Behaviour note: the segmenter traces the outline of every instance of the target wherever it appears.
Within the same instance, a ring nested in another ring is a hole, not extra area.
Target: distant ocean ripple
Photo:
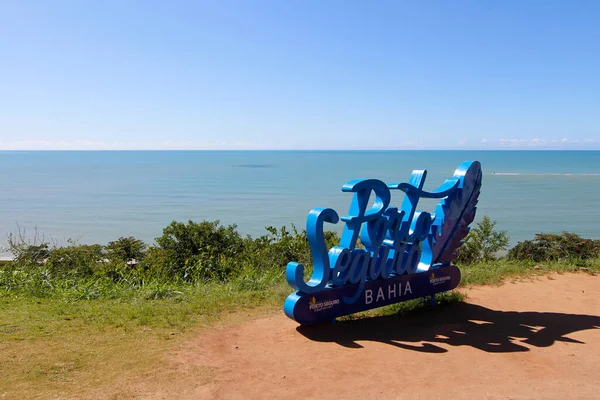
[[[192,151],[8,152],[0,152],[0,173],[3,183],[0,193],[0,246],[6,247],[8,234],[17,232],[19,226],[30,236],[36,228],[48,240],[63,244],[68,237],[78,239],[83,243],[104,243],[122,236],[134,236],[151,243],[172,220],[219,220],[224,224],[236,224],[242,234],[263,235],[265,226],[295,225],[303,229],[307,212],[314,207],[331,207],[344,216],[352,196],[341,192],[341,186],[351,179],[374,178],[389,182],[407,181],[413,169],[428,169],[425,189],[433,189],[450,177],[460,162],[467,160],[480,160],[485,171],[477,218],[487,215],[498,221],[498,228],[508,231],[513,245],[519,241],[532,238],[535,233],[571,231],[590,238],[600,238],[600,217],[597,211],[600,204],[600,151],[260,151]],[[423,201],[420,208],[432,212],[436,203]],[[400,205],[402,196],[393,197],[394,204]],[[342,229],[340,223],[330,229]]]

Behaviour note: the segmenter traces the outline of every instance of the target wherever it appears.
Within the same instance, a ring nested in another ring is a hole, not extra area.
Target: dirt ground
[[[259,319],[212,328],[178,347],[165,362],[164,369],[142,379],[120,393],[112,393],[110,397],[166,399],[177,398],[202,399],[259,399],[282,398],[341,399],[440,399],[453,398],[486,399],[598,399],[600,393],[600,277],[578,274],[546,277],[530,282],[509,283],[499,287],[482,287],[468,290],[466,302],[427,310],[406,318],[397,316],[372,318],[311,327],[299,327],[280,312]]]

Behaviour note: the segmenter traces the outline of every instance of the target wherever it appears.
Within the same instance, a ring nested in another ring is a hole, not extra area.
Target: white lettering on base
[[[396,297],[396,286],[394,285],[389,285],[388,288],[388,298]]]
[[[387,298],[386,298],[384,289],[381,287],[377,290],[377,294],[375,300],[374,298],[373,289],[367,289],[364,291],[365,295],[364,298],[367,305],[374,302],[376,303],[404,296],[412,293],[412,289],[409,281],[407,281],[404,287],[404,291],[402,291],[402,282],[398,282],[396,287],[396,284],[392,284],[388,285],[387,292]]]
[[[380,287],[378,291],[377,298],[376,297],[376,302],[379,302],[380,299],[385,300],[384,292],[382,288]]]
[[[412,290],[410,285],[410,281],[407,281],[405,287],[404,291],[404,295],[408,294],[406,293],[412,294]]]

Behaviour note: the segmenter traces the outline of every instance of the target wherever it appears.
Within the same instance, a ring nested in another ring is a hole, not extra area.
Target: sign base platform
[[[458,267],[450,265],[444,267],[434,268],[425,272],[413,274],[392,276],[387,279],[382,279],[367,281],[361,289],[360,284],[329,287],[317,293],[307,294],[299,292],[293,293],[285,300],[284,309],[286,315],[303,325],[307,325],[334,320],[338,317],[381,307],[413,299],[430,296],[456,288],[460,282],[461,274]]]

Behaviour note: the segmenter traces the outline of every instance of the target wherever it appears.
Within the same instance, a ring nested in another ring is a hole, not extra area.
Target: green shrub
[[[103,268],[104,260],[104,255],[103,246],[97,244],[91,245],[78,245],[73,243],[69,246],[52,249],[44,263],[44,265],[52,275],[59,277],[71,276],[88,277],[92,275]]]
[[[134,260],[138,262],[143,260],[146,254],[147,247],[144,242],[133,237],[122,237],[117,240],[109,242],[105,248],[107,257],[110,261],[118,261],[126,263]]]
[[[284,271],[286,266],[289,261],[296,261],[307,264],[311,264],[310,252],[306,232],[298,232],[294,226],[290,233],[285,226],[278,230],[273,227],[266,227],[268,234],[262,236],[248,243],[248,250],[245,256],[248,263],[254,266],[256,270],[261,271],[273,269]]]
[[[465,239],[463,244],[458,251],[459,254],[456,260],[458,264],[470,265],[482,261],[489,261],[495,259],[498,252],[506,250],[509,240],[506,231],[495,231],[496,221],[491,220],[488,216],[484,216],[482,220],[473,227]]]
[[[570,259],[580,259],[584,260],[598,257],[600,254],[600,240],[585,239],[574,233],[564,232],[560,235],[556,234],[540,233],[536,234],[534,240],[527,240],[519,243],[508,252],[509,259],[518,260],[531,260],[537,262],[553,260]]]
[[[170,225],[163,229],[163,235],[155,239],[160,251],[154,253],[152,259],[156,265],[146,264],[147,268],[160,268],[163,274],[170,276],[176,276],[186,281],[207,280],[225,280],[232,272],[232,263],[224,261],[243,252],[245,245],[245,241],[237,231],[235,225],[230,225],[226,227],[219,225],[219,221],[205,221],[197,223],[190,220],[187,224],[173,221]]]
[[[251,241],[247,246],[247,250],[244,256],[244,264],[250,266],[259,272],[264,271],[274,270],[282,274],[285,274],[285,268],[290,261],[294,261],[303,264],[306,268],[307,273],[312,272],[312,259],[306,231],[299,231],[292,224],[292,231],[290,231],[284,226],[278,230],[273,227],[266,227],[268,234]],[[339,244],[339,236],[336,232],[330,231],[325,231],[324,235],[327,247],[327,249]]]

